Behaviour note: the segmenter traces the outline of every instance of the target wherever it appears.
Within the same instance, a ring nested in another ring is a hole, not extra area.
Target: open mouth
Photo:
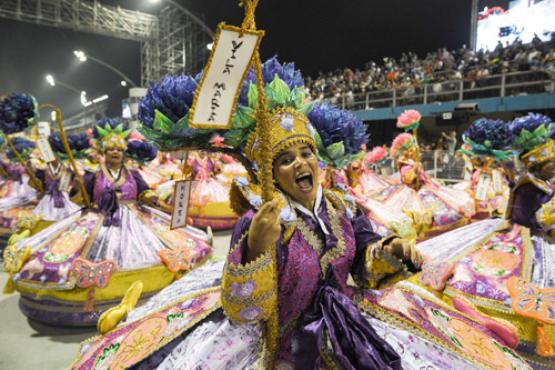
[[[313,186],[313,177],[311,173],[307,172],[298,175],[295,179],[295,181],[298,187],[299,187],[301,191],[306,192],[312,190]]]

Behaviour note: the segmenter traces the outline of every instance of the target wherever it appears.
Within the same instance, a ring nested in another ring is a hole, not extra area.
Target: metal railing
[[[454,183],[464,180],[464,161],[461,156],[451,155],[445,150],[430,150],[428,151],[421,151],[421,161],[422,167],[427,174],[432,177],[447,183]],[[378,167],[373,168],[375,172],[386,176],[390,176],[394,174],[395,170],[394,165],[391,160],[388,160]]]
[[[473,99],[512,96],[526,94],[555,93],[555,77],[546,71],[536,70],[538,71],[516,72],[504,73],[474,80],[452,80],[428,83],[418,86],[412,86],[381,90],[358,94],[349,97],[344,94],[338,98],[327,98],[326,101],[340,105],[343,109],[363,110],[422,104],[430,104],[438,102],[459,101]]]

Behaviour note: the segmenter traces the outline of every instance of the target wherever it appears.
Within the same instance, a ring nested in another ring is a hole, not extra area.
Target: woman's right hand
[[[249,228],[247,244],[248,245],[247,258],[249,262],[254,260],[274,246],[280,235],[281,229],[280,223],[279,221],[280,209],[276,200],[271,201],[266,203],[258,210],[253,219]]]

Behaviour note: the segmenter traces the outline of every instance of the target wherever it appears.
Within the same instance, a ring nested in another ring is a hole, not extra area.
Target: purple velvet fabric
[[[536,219],[535,214],[537,210],[541,207],[541,205],[549,201],[553,195],[547,193],[543,190],[537,187],[532,183],[526,183],[513,190],[513,204],[510,213],[510,220],[515,223],[522,225],[531,229],[535,233],[540,232],[541,228]]]
[[[280,348],[276,358],[296,364],[297,368],[316,369],[321,363],[320,350],[321,339],[325,332],[330,338],[337,363],[346,368],[368,369],[372,368],[395,369],[399,368],[399,358],[391,347],[376,335],[368,323],[363,319],[352,301],[353,291],[347,284],[348,274],[359,275],[362,271],[365,250],[369,244],[380,239],[379,235],[373,232],[369,219],[359,212],[352,221],[344,216],[340,217],[340,226],[345,244],[344,253],[333,260],[328,268],[322,275],[320,264],[320,257],[337,244],[337,239],[332,233],[325,235],[317,222],[310,217],[299,212],[298,215],[323,243],[322,255],[318,254],[305,239],[297,228],[286,245],[281,247],[282,237],[277,241],[278,261],[278,303],[280,326],[282,330]],[[246,234],[255,213],[251,210],[241,218],[234,229],[231,245],[236,247],[228,257],[229,261],[236,264],[245,263],[247,243],[245,238],[238,244],[242,235]],[[326,205],[324,201],[318,213],[328,230],[333,230],[326,211]],[[298,342],[303,340],[302,351],[295,351]]]

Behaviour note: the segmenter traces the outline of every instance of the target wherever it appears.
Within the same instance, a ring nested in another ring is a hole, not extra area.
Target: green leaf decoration
[[[271,110],[278,106],[286,106],[288,100],[291,92],[287,84],[276,75],[271,83],[265,87],[265,92],[267,104],[268,108]]]
[[[247,138],[244,131],[242,130],[237,129],[237,130],[232,129],[225,132],[224,137],[225,141],[224,141],[226,145],[229,145],[233,147],[241,146],[241,145],[246,139]]]
[[[258,104],[258,92],[257,88],[255,84],[251,82],[249,82],[249,86],[247,96],[248,102],[248,106],[253,109],[257,109],[256,108]]]
[[[99,135],[102,139],[104,137],[108,134],[108,130],[105,129],[99,126],[97,126],[97,130],[99,134]]]
[[[155,129],[160,131],[165,134],[168,134],[172,132],[172,128],[174,124],[171,120],[158,110],[155,110],[155,116],[153,126]]]
[[[178,120],[173,127],[172,133],[175,134],[179,135],[189,128],[189,111],[185,116]]]
[[[316,144],[317,147],[319,151],[325,151],[325,149],[323,145],[323,143],[319,134],[317,130],[314,130],[314,137]]]
[[[297,86],[296,86],[291,93],[289,99],[288,105],[294,108],[299,109],[303,106],[304,103],[305,95],[303,87]]]
[[[255,109],[249,107],[239,106],[236,111],[232,121],[232,129],[242,129],[247,128],[251,126],[256,122],[255,115]]]
[[[307,116],[309,112],[313,109],[315,103],[313,102],[306,104],[298,109],[300,112],[306,116]]]
[[[343,141],[335,143],[334,143],[328,146],[325,150],[329,157],[334,160],[339,158],[343,156],[345,154],[345,150]]]

